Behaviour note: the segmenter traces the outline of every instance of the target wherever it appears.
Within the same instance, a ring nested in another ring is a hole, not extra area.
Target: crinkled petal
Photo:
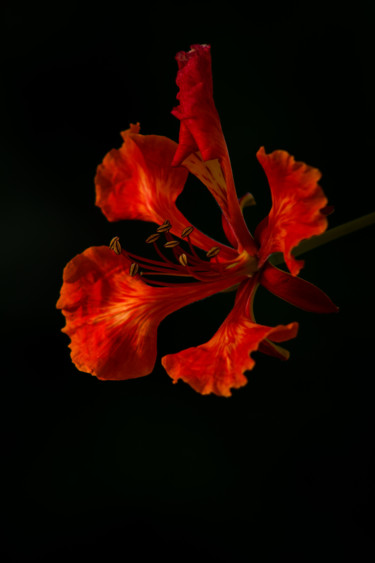
[[[139,276],[131,277],[129,273],[130,261],[123,255],[117,255],[106,246],[89,248],[71,260],[64,269],[63,284],[57,307],[61,309],[66,318],[66,325],[62,331],[69,335],[72,360],[78,369],[95,375],[100,379],[110,379],[114,380],[136,378],[149,374],[154,366],[156,355],[156,335],[158,325],[168,314],[188,304],[213,294],[229,286],[228,282],[177,284],[173,291],[169,288],[156,288],[145,284]]]
[[[237,240],[236,247],[240,245],[254,255],[256,251],[256,246],[247,228],[238,204],[229,156],[218,113],[214,104],[213,93],[210,45],[192,45],[190,52],[179,52],[176,57],[179,69],[176,80],[179,90],[177,97],[180,103],[171,113],[181,121],[178,147],[172,163],[175,166],[183,164],[187,169],[198,177],[208,188],[220,206],[227,219],[231,224]]]
[[[327,204],[327,200],[318,182],[321,176],[320,171],[301,162],[296,162],[293,156],[285,151],[279,150],[266,154],[263,146],[257,153],[257,157],[265,172],[269,182],[272,198],[272,207],[268,216],[258,226],[254,236],[260,245],[259,255],[259,267],[261,267],[272,253],[282,252],[286,263],[293,276],[298,274],[303,265],[303,261],[297,260],[292,256],[291,251],[303,240],[322,233],[327,229],[327,221],[325,213],[321,211]]]
[[[281,325],[274,327],[263,326],[252,321],[250,317],[250,303],[256,286],[254,281],[250,280],[242,283],[237,293],[236,302],[233,309],[214,336],[205,344],[184,350],[178,353],[165,356],[162,360],[162,364],[175,383],[180,378],[201,394],[213,393],[222,396],[231,396],[231,388],[238,388],[245,385],[247,381],[244,372],[252,369],[255,363],[251,353],[259,349],[260,344],[268,338],[276,342],[288,340],[296,336],[298,328],[298,323],[291,323],[285,326]]]
[[[260,277],[260,284],[264,286],[269,291],[278,297],[297,307],[306,311],[318,313],[330,313],[337,312],[338,308],[324,292],[314,285],[300,278],[293,276],[288,273],[277,268],[267,262],[262,271]]]
[[[183,189],[188,173],[182,168],[171,168],[170,163],[177,146],[175,142],[163,136],[139,134],[139,123],[122,132],[123,144],[120,148],[111,150],[104,158],[102,163],[98,166],[95,179],[96,191],[96,205],[100,207],[107,219],[111,221],[116,221],[124,219],[136,219],[158,223],[163,223],[167,215],[174,212],[176,199]]]
[[[153,222],[160,225],[167,219],[173,224],[171,232],[178,236],[190,223],[176,207],[176,199],[183,189],[188,173],[184,167],[172,167],[171,162],[177,146],[175,142],[163,136],[139,134],[139,125],[131,125],[130,129],[122,133],[124,141],[120,149],[113,149],[105,157],[102,163],[98,167],[95,180],[96,190],[96,205],[100,207],[108,220],[113,221],[124,219],[136,219]],[[233,250],[219,243],[195,229],[190,236],[192,242],[204,250],[208,250],[213,246],[219,246],[221,250],[221,256],[229,258],[233,256]]]

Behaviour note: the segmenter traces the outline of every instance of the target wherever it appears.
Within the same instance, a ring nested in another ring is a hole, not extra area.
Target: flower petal
[[[240,245],[250,253],[254,255],[257,249],[253,240],[247,228],[238,204],[228,151],[221,126],[220,119],[213,100],[213,92],[210,45],[192,45],[190,52],[179,52],[176,57],[179,69],[176,80],[179,90],[177,97],[180,103],[172,112],[181,122],[178,148],[171,164],[175,166],[183,164],[187,169],[198,177],[209,189],[220,206],[227,219],[231,224],[237,240],[236,246]]]
[[[96,205],[100,207],[108,220],[113,221],[124,219],[137,219],[156,223],[160,225],[167,219],[171,222],[172,226],[171,232],[178,236],[190,223],[177,208],[175,203],[178,196],[182,191],[189,172],[183,167],[172,167],[171,162],[177,146],[175,142],[163,136],[139,134],[139,123],[122,133],[124,142],[120,149],[113,149],[105,157],[102,163],[98,167],[95,179],[96,191]],[[191,241],[204,250],[208,250],[213,246],[221,246],[221,256],[229,258],[233,257],[233,250],[226,246],[219,243],[195,229],[190,236]]]
[[[324,292],[314,285],[300,278],[293,276],[288,273],[283,271],[268,263],[267,263],[263,269],[260,276],[260,284],[264,286],[269,291],[278,297],[297,307],[306,311],[320,313],[328,313],[337,312],[338,308]]]
[[[123,219],[136,219],[158,223],[163,223],[166,218],[171,219],[169,215],[174,211],[176,199],[183,189],[188,173],[182,168],[172,168],[170,164],[176,149],[176,143],[165,137],[154,135],[139,135],[139,124],[133,125],[127,130],[121,133],[124,141],[120,149],[113,149],[104,158],[103,162],[98,166],[95,179],[96,191],[96,205],[99,206],[109,221],[117,221]]]
[[[225,158],[227,154],[227,149],[221,126],[220,119],[213,100],[213,88],[210,47],[209,45],[192,45],[189,52],[179,52],[176,56],[179,70],[176,81],[179,91],[177,98],[179,102],[179,106],[173,109],[172,114],[181,121],[179,145],[174,158],[173,165],[181,164],[191,153],[200,151],[204,161],[219,158]]]
[[[129,273],[130,261],[123,255],[117,255],[106,246],[89,248],[71,260],[64,269],[63,284],[57,307],[61,309],[66,318],[66,325],[63,331],[69,335],[72,360],[78,369],[95,375],[100,379],[110,379],[115,380],[141,377],[150,373],[154,366],[156,355],[156,338],[157,328],[162,319],[172,312],[188,304],[213,294],[228,286],[228,282],[177,284],[173,291],[168,287],[156,288],[145,284],[139,276],[131,277]]]
[[[253,368],[255,362],[250,354],[259,349],[260,344],[266,339],[271,339],[277,342],[288,340],[296,336],[298,328],[298,323],[291,323],[285,326],[270,327],[257,324],[250,319],[250,303],[256,287],[253,279],[242,283],[237,293],[236,301],[233,309],[214,336],[205,344],[184,350],[178,353],[165,356],[162,360],[162,364],[175,383],[180,378],[201,394],[213,393],[222,396],[231,396],[231,388],[238,388],[247,384],[247,380],[243,373]]]
[[[221,166],[218,159],[208,161],[204,161],[199,153],[194,153],[184,160],[183,165],[190,172],[196,176],[209,190],[216,200],[223,212],[229,217],[229,210],[227,198],[227,187]]]
[[[234,247],[238,244],[237,243],[233,229],[231,225],[226,218],[226,216],[222,213],[222,226],[227,239]],[[238,199],[239,204],[242,214],[244,209],[244,208],[254,206],[255,204],[255,200],[253,195],[247,192],[245,195]]]
[[[203,161],[201,154],[197,152],[190,155],[182,163],[189,171],[202,181],[202,182],[209,190],[219,205],[221,209],[226,222],[230,224],[233,235],[232,240],[228,239],[240,253],[245,248],[250,255],[255,255],[258,249],[245,223],[235,189],[229,157],[219,161],[218,159]]]
[[[295,259],[291,254],[292,249],[303,240],[322,233],[327,229],[327,220],[325,214],[321,211],[327,204],[327,200],[318,182],[321,176],[320,171],[301,162],[296,162],[293,156],[285,151],[279,150],[266,154],[263,146],[257,153],[257,157],[265,172],[269,182],[272,198],[272,206],[270,214],[259,224],[254,236],[260,242],[259,259],[259,268],[263,265],[271,253],[278,252],[283,252],[285,261],[290,271],[294,275],[298,274],[303,265],[303,261]]]

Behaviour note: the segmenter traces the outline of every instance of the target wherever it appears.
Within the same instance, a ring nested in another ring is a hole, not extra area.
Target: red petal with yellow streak
[[[123,219],[136,219],[158,223],[163,223],[166,218],[172,221],[170,215],[175,211],[175,202],[178,196],[182,192],[188,173],[182,168],[172,168],[170,164],[177,146],[175,142],[165,137],[154,135],[139,135],[139,123],[122,132],[124,142],[120,149],[113,149],[104,158],[103,162],[98,166],[95,179],[96,191],[96,205],[100,207],[107,219],[111,221],[117,221]]]
[[[181,121],[178,147],[172,163],[175,166],[183,164],[190,172],[194,174],[206,185],[217,201],[227,219],[231,224],[237,240],[236,247],[240,245],[250,253],[255,255],[256,247],[244,221],[237,199],[229,156],[218,113],[214,104],[210,48],[210,45],[192,45],[190,52],[179,52],[176,57],[179,69],[176,80],[179,90],[177,97],[180,103],[171,113]]]
[[[205,344],[184,350],[178,353],[165,356],[162,360],[162,364],[175,383],[180,378],[201,394],[213,393],[220,396],[231,396],[231,389],[244,386],[247,382],[244,372],[253,368],[255,362],[251,356],[265,339],[270,339],[276,342],[281,342],[295,337],[298,329],[298,323],[291,323],[285,326],[281,325],[274,327],[262,326],[250,320],[249,306],[253,291],[255,291],[255,283],[250,280],[242,283],[237,293],[236,302],[233,309],[214,336]]]
[[[57,308],[61,309],[66,318],[66,325],[63,330],[71,339],[70,347],[72,360],[78,369],[95,375],[100,379],[120,380],[140,377],[149,374],[153,369],[156,356],[156,334],[159,323],[170,313],[188,304],[211,295],[228,287],[228,282],[177,284],[172,290],[168,287],[156,288],[145,284],[139,276],[131,277],[129,273],[130,261],[123,255],[117,255],[106,246],[89,248],[71,260],[64,269],[63,284]]]
[[[260,242],[259,259],[259,267],[261,267],[272,253],[282,252],[286,263],[291,273],[296,276],[303,266],[303,261],[297,260],[291,255],[291,251],[303,240],[322,233],[327,229],[327,220],[323,210],[327,204],[327,200],[322,189],[318,184],[321,174],[319,170],[311,167],[302,162],[298,162],[286,151],[278,150],[269,154],[265,153],[264,147],[261,147],[257,153],[257,157],[267,176],[272,196],[272,207],[268,216],[259,224],[255,233],[255,238]]]
[[[172,225],[171,232],[179,236],[184,229],[191,224],[177,208],[175,203],[178,196],[182,191],[189,172],[183,167],[172,167],[171,162],[177,147],[175,142],[163,136],[139,134],[139,125],[131,125],[130,129],[122,133],[124,142],[120,149],[113,149],[105,157],[102,163],[98,167],[95,179],[96,191],[96,205],[100,207],[108,220],[113,221],[124,219],[137,219],[161,224],[168,219]],[[195,229],[190,236],[191,241],[204,250],[208,250],[213,246],[219,246],[221,250],[221,256],[229,258],[234,256],[233,250],[217,242]]]
[[[276,296],[301,309],[306,311],[318,313],[330,313],[337,312],[338,308],[324,292],[314,285],[307,281],[289,274],[268,263],[267,263],[261,272],[259,280],[261,285]]]

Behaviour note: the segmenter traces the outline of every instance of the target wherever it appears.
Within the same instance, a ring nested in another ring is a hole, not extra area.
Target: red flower
[[[91,373],[101,379],[127,379],[148,375],[153,369],[156,357],[156,334],[159,323],[172,312],[188,304],[234,286],[238,286],[234,307],[214,336],[205,344],[163,357],[162,364],[174,382],[181,378],[202,394],[231,395],[231,389],[246,385],[244,373],[255,365],[250,353],[257,350],[286,360],[289,353],[277,344],[295,337],[298,329],[298,323],[270,327],[256,324],[251,306],[257,287],[261,284],[274,294],[303,310],[326,313],[338,310],[327,295],[311,284],[297,277],[303,263],[292,256],[291,251],[303,240],[322,233],[327,227],[326,212],[327,201],[319,184],[320,171],[295,160],[286,152],[280,150],[267,154],[262,146],[256,155],[265,172],[271,189],[272,205],[270,213],[258,226],[253,237],[248,230],[241,210],[251,199],[250,193],[238,202],[229,157],[218,114],[213,101],[210,46],[194,45],[189,52],[177,53],[178,68],[179,104],[172,112],[181,122],[179,144],[161,136],[140,134],[138,123],[122,133],[124,142],[120,149],[110,151],[98,168],[96,178],[96,203],[110,221],[136,218],[160,225],[147,241],[154,245],[157,255],[155,260],[140,258],[121,248],[119,239],[115,237],[110,246],[92,247],[77,256],[66,265],[60,299],[57,304],[66,318],[65,332],[69,335],[72,360],[79,370]],[[175,202],[182,190],[189,172],[197,176],[210,191],[222,210],[223,228],[230,245],[221,244],[194,228],[177,208]],[[268,260],[274,252],[282,252],[290,274],[272,266]],[[166,250],[162,253],[158,239],[163,239]],[[170,282],[176,276],[184,279],[182,283]],[[198,248],[206,252],[204,259]]]

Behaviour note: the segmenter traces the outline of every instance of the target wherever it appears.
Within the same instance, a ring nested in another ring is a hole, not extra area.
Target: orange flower
[[[303,264],[292,256],[291,251],[303,240],[322,233],[327,227],[326,211],[327,201],[319,184],[320,172],[300,162],[284,151],[265,152],[262,146],[256,155],[268,178],[272,197],[272,207],[269,214],[258,226],[252,237],[242,215],[243,207],[252,200],[250,194],[238,201],[234,184],[228,152],[213,99],[210,49],[209,45],[194,45],[189,52],[177,53],[178,68],[179,104],[172,112],[180,121],[179,144],[163,136],[139,134],[139,123],[122,133],[124,144],[106,155],[96,174],[96,203],[110,221],[134,219],[154,222],[160,226],[146,242],[155,246],[156,260],[141,258],[122,248],[118,236],[112,240],[110,246],[92,247],[77,256],[66,265],[60,299],[57,304],[66,318],[65,332],[69,335],[72,360],[79,369],[103,379],[131,379],[152,373],[157,354],[156,339],[158,325],[167,315],[188,304],[233,287],[238,287],[233,309],[211,340],[199,346],[165,356],[161,362],[174,382],[181,378],[200,393],[230,396],[232,388],[239,388],[247,383],[244,373],[255,365],[251,353],[257,350],[286,360],[289,354],[278,343],[294,338],[298,330],[298,323],[270,327],[257,324],[254,318],[252,304],[257,287],[261,284],[274,294],[303,310],[326,313],[338,310],[329,297],[316,287],[297,276]],[[182,191],[189,172],[198,177],[209,190],[221,208],[223,228],[230,245],[217,242],[193,227],[176,206],[176,199]],[[268,259],[275,252],[282,252],[290,274],[271,265]],[[178,276],[180,283],[171,282]]]

